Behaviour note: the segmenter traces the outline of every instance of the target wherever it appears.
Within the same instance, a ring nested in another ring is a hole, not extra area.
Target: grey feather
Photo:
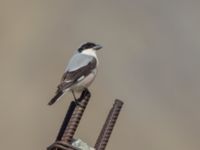
[[[80,82],[80,78],[84,79],[83,76],[85,77],[90,74],[93,70],[94,69],[96,68],[97,62],[96,58],[91,56],[83,55],[85,54],[79,54],[81,55],[76,54],[70,61],[68,66],[65,72],[62,77],[61,82],[58,86],[58,90],[64,91],[65,90],[71,87],[72,85],[77,83]]]
[[[66,68],[65,72],[67,71],[72,72],[70,71],[78,70],[80,68],[85,66],[94,59],[92,56],[86,55],[79,53],[75,53],[71,59],[70,60],[67,67]]]

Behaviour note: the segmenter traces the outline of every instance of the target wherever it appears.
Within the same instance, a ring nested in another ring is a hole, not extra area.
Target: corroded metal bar
[[[83,91],[83,92],[81,96],[77,101],[78,101],[78,105],[76,106],[74,111],[68,123],[68,125],[64,132],[63,137],[62,135],[61,141],[68,143],[71,143],[72,140],[76,130],[83,115],[85,109],[89,101],[91,95],[89,91],[87,90]]]
[[[79,99],[75,100],[77,101],[71,103],[69,108],[62,125],[57,137],[56,142],[51,145],[46,149],[49,150],[79,150],[71,145],[73,138],[74,135],[76,131],[80,121],[83,115],[85,109],[89,101],[91,95],[89,91],[86,88],[82,93]]]
[[[68,124],[71,117],[73,113],[76,106],[75,102],[73,101],[72,101],[69,107],[64,120],[61,127],[57,137],[56,140],[56,141],[60,141],[61,140],[64,133]]]
[[[112,131],[114,127],[120,112],[123,105],[123,102],[119,100],[115,100],[115,102],[111,110],[110,111],[105,123],[97,140],[95,145],[95,149],[98,150],[105,150],[107,144],[111,135]]]

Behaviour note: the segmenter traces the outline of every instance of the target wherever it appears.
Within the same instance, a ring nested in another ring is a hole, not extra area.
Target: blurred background
[[[97,78],[90,88],[92,97],[77,132],[76,136],[93,146],[115,98],[122,99],[125,103],[107,148],[109,150],[135,149],[140,150],[200,150],[200,144],[200,69],[200,1],[194,0],[125,0],[121,1],[111,0],[104,1],[90,0],[79,1],[75,0],[12,1],[0,0],[0,109],[0,116],[1,120],[0,131],[0,143],[1,149],[32,150],[43,150],[53,142],[62,122],[67,108],[73,96],[69,93],[63,99],[51,107],[47,106],[48,100],[53,96],[66,65],[74,50],[78,48],[82,42],[93,41],[105,47],[98,53],[100,64]]]

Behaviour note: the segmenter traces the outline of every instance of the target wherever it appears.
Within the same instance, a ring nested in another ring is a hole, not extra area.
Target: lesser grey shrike
[[[66,68],[61,80],[60,84],[58,85],[56,93],[54,97],[52,98],[48,104],[50,105],[54,104],[57,100],[59,100],[64,93],[68,91],[71,91],[76,101],[76,98],[74,92],[81,92],[85,89],[92,83],[96,76],[97,71],[97,67],[99,63],[98,60],[96,53],[96,51],[101,49],[103,47],[99,45],[91,42],[88,42],[81,45],[81,47],[76,50],[74,54],[71,58]]]

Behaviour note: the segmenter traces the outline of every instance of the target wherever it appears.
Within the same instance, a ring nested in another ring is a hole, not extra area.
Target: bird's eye
[[[86,43],[80,47],[79,50],[80,51],[87,49],[93,48],[95,45],[94,43]]]
[[[85,44],[84,49],[87,49],[88,47],[88,45],[86,45]]]
[[[87,48],[91,48],[95,46],[95,44],[91,43],[90,42],[87,46]]]

